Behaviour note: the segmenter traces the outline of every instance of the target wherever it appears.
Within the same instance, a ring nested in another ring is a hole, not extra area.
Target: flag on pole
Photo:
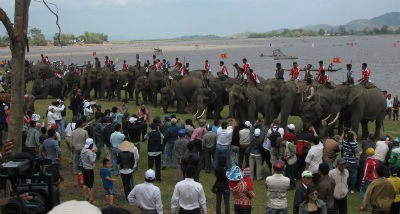
[[[334,57],[332,61],[334,63],[341,63],[342,60],[341,57]]]
[[[96,52],[94,50],[92,53],[92,56],[96,56]]]
[[[119,57],[116,57],[116,62],[119,62]]]
[[[226,53],[222,53],[221,55],[220,53],[220,56],[222,59],[226,59],[227,58],[227,54]]]
[[[396,48],[397,47],[397,43],[395,43],[397,42],[393,43],[393,47]]]

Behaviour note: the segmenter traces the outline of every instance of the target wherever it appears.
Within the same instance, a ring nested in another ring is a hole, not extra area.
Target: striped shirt
[[[358,152],[358,145],[357,141],[351,141],[349,142],[345,140],[343,140],[342,143],[343,159],[346,160],[347,163],[352,164],[356,164],[357,162],[356,155]]]

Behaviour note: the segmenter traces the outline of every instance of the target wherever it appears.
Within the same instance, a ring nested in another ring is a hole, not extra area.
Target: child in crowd
[[[103,186],[105,190],[106,198],[106,202],[110,205],[112,206],[115,193],[115,191],[113,185],[113,184],[116,180],[116,179],[111,177],[110,166],[111,168],[111,163],[109,159],[103,159],[103,166],[100,171],[100,175],[102,179]]]

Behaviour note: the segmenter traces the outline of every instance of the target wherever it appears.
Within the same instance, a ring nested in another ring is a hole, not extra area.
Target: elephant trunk
[[[340,113],[339,111],[333,121],[328,124],[328,126],[329,126],[335,123],[339,117]]]

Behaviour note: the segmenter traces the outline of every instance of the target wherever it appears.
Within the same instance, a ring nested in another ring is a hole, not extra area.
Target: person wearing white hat
[[[133,205],[138,206],[141,210],[142,214],[163,214],[163,206],[161,198],[161,193],[159,188],[153,184],[156,178],[155,173],[152,169],[148,169],[145,173],[145,182],[141,184],[136,185],[133,189],[129,194],[127,198],[129,203]]]
[[[91,118],[93,114],[93,112],[92,105],[96,103],[97,102],[90,102],[86,100],[83,101],[83,106],[84,110],[83,111],[84,119],[85,121],[89,121]]]
[[[55,111],[54,107],[55,109],[55,107],[51,105],[52,106],[49,106],[47,110],[48,110],[47,113],[47,128],[49,129],[51,128],[51,124],[55,124],[56,122],[57,117]]]
[[[239,155],[239,167],[243,167],[243,161],[245,160],[245,167],[249,166],[249,153],[247,153],[245,152],[248,147],[250,144],[250,129],[251,125],[250,121],[246,121],[244,124],[244,128],[239,131],[239,144],[240,142],[239,152],[238,157]]]
[[[82,164],[82,172],[84,179],[84,183],[83,188],[85,199],[91,203],[93,203],[93,196],[92,191],[94,179],[94,170],[96,158],[96,147],[94,146],[94,142],[92,138],[87,138],[85,142],[84,147],[82,150],[80,155]]]
[[[306,198],[306,194],[308,186],[310,186],[312,183],[313,175],[311,171],[306,170],[304,171],[303,171],[301,175],[302,179],[302,182],[300,186],[296,189],[294,198],[293,203],[293,214],[298,214],[299,212],[300,205]]]

